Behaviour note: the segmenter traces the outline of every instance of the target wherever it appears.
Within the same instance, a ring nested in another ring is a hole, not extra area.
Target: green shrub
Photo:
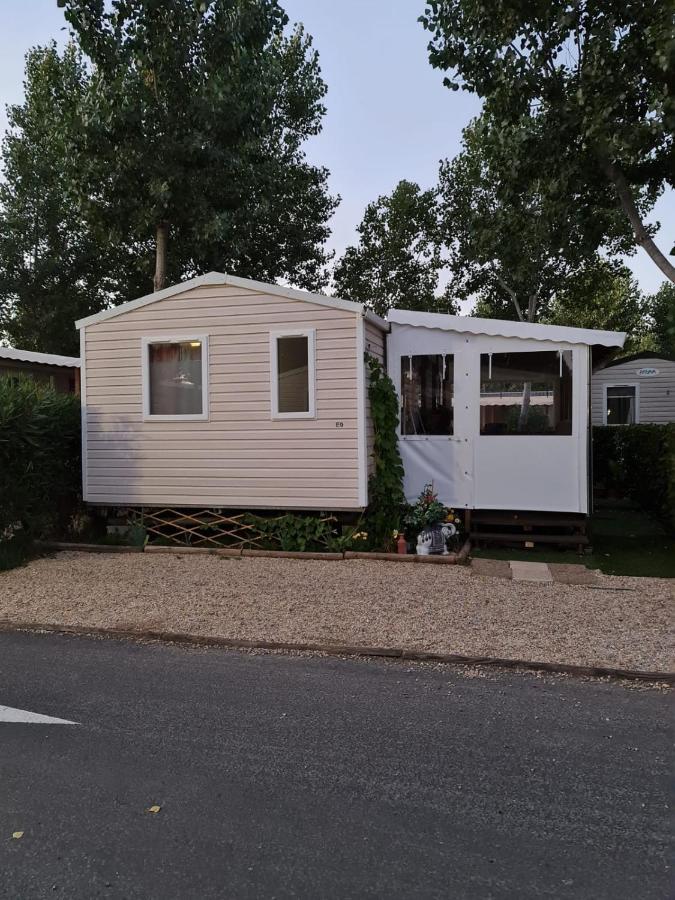
[[[0,535],[19,526],[28,540],[49,535],[65,528],[77,500],[81,482],[81,434],[79,397],[55,392],[27,378],[0,377]]]
[[[254,528],[261,537],[266,549],[277,549],[287,552],[307,551],[332,552],[339,552],[359,545],[361,532],[357,531],[357,526],[351,526],[342,532],[338,529],[336,518],[309,514],[298,514],[288,513],[280,516],[266,517],[250,514],[246,515],[246,522]]]
[[[675,528],[675,423],[662,425],[652,424],[620,426],[595,426],[593,430],[593,471],[594,487],[608,490],[630,498],[670,528]]]

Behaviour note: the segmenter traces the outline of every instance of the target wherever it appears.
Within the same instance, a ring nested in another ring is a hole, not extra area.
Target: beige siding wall
[[[86,327],[86,500],[107,505],[165,505],[316,509],[352,509],[358,506],[356,313],[233,287],[205,285]],[[141,338],[183,333],[209,335],[209,421],[143,421]],[[269,332],[296,326],[316,328],[316,419],[271,420]]]
[[[366,351],[378,359],[384,366],[385,346],[386,335],[376,325],[366,320],[365,325],[365,347]],[[370,412],[370,405],[367,395],[367,377],[366,380],[366,436],[368,463],[368,477],[374,471],[374,462],[372,457],[374,440],[374,434]]]
[[[639,393],[639,422],[643,424],[675,422],[675,362],[654,357],[635,360],[602,369],[593,374],[591,398],[593,424],[604,424],[603,413],[604,385],[637,385]],[[658,376],[638,376],[638,369],[652,367],[658,370]]]

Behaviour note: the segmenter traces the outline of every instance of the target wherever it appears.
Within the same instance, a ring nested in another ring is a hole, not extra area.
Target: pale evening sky
[[[461,130],[479,110],[479,100],[463,92],[452,92],[442,86],[442,75],[429,66],[426,51],[427,36],[416,20],[425,4],[407,0],[281,0],[291,20],[303,22],[319,52],[323,76],[328,85],[327,110],[322,134],[307,145],[308,157],[331,170],[330,189],[343,198],[332,222],[333,233],[329,245],[339,253],[355,239],[355,227],[361,219],[366,203],[389,191],[404,177],[428,188],[435,182],[439,159],[454,156],[460,148]],[[0,0],[0,133],[5,133],[5,106],[22,100],[24,54],[30,47],[65,38],[63,14],[54,0]],[[660,199],[651,218],[662,223],[656,241],[666,253],[672,245],[675,219],[675,192],[670,191]],[[655,291],[665,278],[643,251],[626,260],[644,291]]]

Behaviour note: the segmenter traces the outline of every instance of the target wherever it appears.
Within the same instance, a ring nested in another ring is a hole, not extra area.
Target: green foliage
[[[80,404],[77,396],[56,393],[24,378],[16,380],[5,377],[0,379],[0,535],[19,526],[29,538],[47,536],[67,522],[80,489],[81,470],[80,417]]]
[[[340,552],[345,549],[360,545],[360,534],[355,527],[350,527],[340,534],[334,517],[323,517],[309,514],[303,515],[288,513],[281,516],[267,517],[249,514],[245,520],[260,533],[267,549],[278,549],[288,552],[305,552],[309,551],[328,552]]]
[[[603,2],[560,0],[526,3],[516,0],[504,0],[498,5],[467,0],[429,0],[421,22],[431,34],[429,49],[431,65],[448,73],[444,82],[453,89],[461,88],[478,94],[484,101],[484,111],[495,121],[497,137],[509,151],[501,158],[498,181],[502,186],[527,182],[534,185],[544,176],[549,182],[560,222],[572,220],[594,248],[604,246],[617,253],[642,245],[671,281],[675,279],[675,269],[652,242],[653,227],[645,227],[642,221],[667,183],[672,183],[673,134],[675,130],[675,94],[672,89],[673,53],[672,4],[637,0],[607,0]]]
[[[665,281],[657,292],[646,300],[650,324],[649,331],[652,344],[648,349],[652,349],[659,354],[675,358],[675,285]]]
[[[78,105],[87,89],[89,77],[82,57],[71,44],[61,56],[53,44],[29,51],[26,61],[24,104],[7,107],[9,128],[2,145],[2,179],[0,183],[0,334],[14,346],[46,352],[79,355],[79,340],[73,321],[104,309],[111,298],[129,299],[142,293],[143,276],[131,266],[128,250],[107,239],[96,241],[69,189],[78,172],[68,148],[79,128]]]
[[[627,496],[672,529],[675,529],[675,423],[663,425],[595,426],[593,430],[593,461],[594,485]]]
[[[215,269],[271,281],[282,277],[310,290],[321,286],[326,258],[322,247],[329,233],[327,223],[336,205],[327,192],[327,170],[307,163],[302,144],[320,131],[326,89],[310,39],[299,25],[286,34],[287,17],[277,0],[123,0],[104,5],[100,0],[59,0],[76,42],[91,69],[79,107],[80,128],[69,148],[78,166],[72,189],[101,243],[109,237],[143,248],[168,229],[168,281]]]
[[[585,328],[626,332],[628,336],[623,352],[629,354],[651,349],[654,342],[648,318],[649,300],[642,295],[635,280],[626,266],[612,263],[606,260],[599,260],[597,265],[579,273],[566,281],[557,292],[552,303],[543,320],[547,324],[565,325]]]
[[[388,550],[393,544],[393,533],[398,529],[405,498],[402,485],[404,472],[398,445],[397,429],[399,418],[399,401],[394,385],[377,359],[368,353],[365,357],[369,372],[368,395],[374,432],[374,443],[373,454],[374,470],[369,479],[369,506],[365,516],[369,547]]]
[[[465,129],[463,151],[451,161],[442,162],[439,175],[439,202],[441,226],[449,250],[450,288],[460,299],[476,301],[476,314],[496,318],[516,318],[526,321],[536,321],[547,312],[556,294],[565,283],[598,264],[594,243],[589,241],[575,218],[560,208],[553,173],[542,172],[534,179],[519,176],[508,168],[521,134],[507,141],[494,118],[484,115]]]
[[[411,537],[415,538],[421,530],[445,521],[449,514],[449,510],[438,500],[438,495],[433,489],[433,484],[429,483],[424,487],[415,503],[408,507],[404,520],[407,529],[412,532]]]
[[[358,247],[349,246],[334,268],[334,290],[340,296],[358,302],[382,316],[391,308],[453,313],[457,309],[448,296],[437,296],[440,269],[443,265],[439,236],[436,192],[432,190],[422,191],[417,184],[404,180],[399,183],[390,196],[381,196],[367,207],[362,221],[357,229],[359,236]]]

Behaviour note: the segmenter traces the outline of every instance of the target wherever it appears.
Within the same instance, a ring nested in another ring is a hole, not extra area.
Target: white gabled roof
[[[570,343],[611,347],[622,347],[626,338],[626,333],[514,321],[478,318],[469,316],[456,316],[444,314],[391,309],[386,320],[391,323],[466,333]]]
[[[79,329],[95,323],[103,321],[150,304],[179,294],[203,285],[222,285],[240,288],[349,311],[361,313],[383,330],[387,330],[387,323],[370,311],[366,311],[362,304],[342,299],[238,277],[216,272],[211,272],[190,280],[144,296],[77,321],[75,325]]]
[[[80,368],[80,361],[79,357],[72,357],[50,354],[5,347],[0,346],[0,358],[41,364],[54,366],[75,367]]]

